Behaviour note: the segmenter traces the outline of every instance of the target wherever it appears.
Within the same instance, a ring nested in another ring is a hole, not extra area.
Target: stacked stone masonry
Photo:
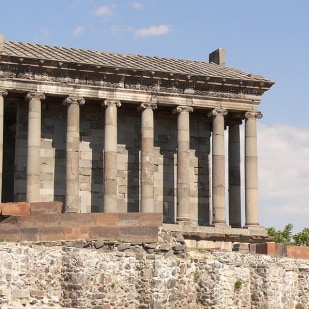
[[[102,212],[104,169],[103,165],[104,139],[104,111],[103,107],[83,106],[81,110],[81,120],[79,154],[79,195],[81,202],[81,212]],[[154,179],[153,191],[154,212],[164,212],[165,222],[174,222],[176,195],[175,183],[176,179],[175,173],[177,165],[177,118],[169,111],[156,111],[154,122],[154,149],[153,153]],[[40,201],[46,201],[58,200],[65,202],[65,185],[66,147],[65,140],[66,124],[64,120],[66,116],[66,109],[60,102],[54,106],[52,104],[44,114],[42,125],[42,134],[40,154],[41,161],[40,170]],[[118,193],[117,200],[119,212],[139,212],[140,180],[139,170],[140,154],[140,136],[141,132],[140,119],[140,114],[137,110],[118,110],[117,177]],[[191,212],[192,221],[198,219],[198,211],[203,212],[200,216],[204,223],[209,223],[208,213],[209,209],[209,164],[210,142],[210,124],[206,114],[200,114],[191,119],[190,153],[189,157],[190,201],[193,206]],[[24,138],[28,133],[27,118],[27,111],[20,110],[20,114],[25,118],[20,120],[17,132],[16,153],[18,153],[15,175],[15,191],[14,198],[17,202],[26,200],[26,185],[27,147]]]
[[[180,238],[171,249],[168,244],[143,244],[131,244],[99,241],[88,242],[44,244],[40,243],[26,244],[0,243],[0,305],[2,309],[23,308],[74,308],[85,309],[140,308],[165,309],[172,308],[187,309],[208,308],[219,309],[250,308],[254,309],[269,308],[275,309],[298,308],[309,309],[309,260],[296,260],[260,255],[192,250],[185,251]]]

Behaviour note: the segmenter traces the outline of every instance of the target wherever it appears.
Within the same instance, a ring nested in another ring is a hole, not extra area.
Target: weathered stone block
[[[42,290],[31,290],[30,292],[30,296],[33,297],[40,299],[44,298],[44,297],[46,294],[46,292]]]
[[[120,213],[119,216],[119,225],[130,226],[136,226],[140,225],[140,213]]]
[[[55,201],[53,202],[39,202],[31,203],[30,206],[30,214],[60,214],[62,211],[63,203],[59,201]]]
[[[19,217],[17,219],[19,224],[22,226],[32,227],[33,226],[42,226],[59,225],[61,221],[61,214],[42,214],[36,213],[38,214],[33,214],[29,216],[25,216]]]
[[[17,203],[4,203],[0,204],[1,206],[0,205],[2,215],[9,216],[20,216],[29,215],[30,213],[30,204],[26,202],[21,202]]]
[[[80,154],[80,158],[84,160],[92,160],[92,152],[90,151],[81,151]]]
[[[17,242],[20,241],[19,236],[19,228],[13,225],[14,226],[10,225],[8,227],[8,224],[1,223],[0,228],[0,240],[3,241]]]
[[[10,298],[11,296],[11,289],[2,289],[4,288],[0,289],[0,296],[3,298]]]
[[[57,241],[65,239],[63,229],[59,228],[59,226],[43,226],[45,227],[40,227],[38,230],[38,241]]]
[[[80,175],[79,178],[79,182],[82,183],[91,183],[91,176],[89,175]]]
[[[140,213],[140,224],[143,226],[154,226],[159,227],[163,222],[163,214],[162,212],[160,213]]]
[[[96,213],[95,215],[94,213],[95,219],[95,224],[98,226],[118,226],[119,224],[119,214],[117,213]]]
[[[42,158],[43,157],[54,158],[55,152],[55,150],[53,149],[41,148],[40,154]]]
[[[80,240],[89,239],[89,237],[90,227],[87,225],[83,225],[85,226],[73,226],[75,227],[69,226],[63,227],[63,232],[65,241],[66,240]]]
[[[120,237],[119,228],[115,226],[90,226],[89,229],[89,235],[90,239],[100,239],[107,240],[109,239],[120,240]]]
[[[61,215],[61,220],[60,225],[63,226],[71,226],[90,225],[94,225],[95,223],[95,214],[91,213],[86,214],[76,213],[65,213]]]
[[[309,247],[301,246],[287,246],[287,257],[292,258],[294,258],[309,259]]]
[[[89,192],[90,194],[91,188],[91,184],[90,182],[88,183],[80,183],[79,185],[80,191],[86,191],[87,193]]]
[[[185,242],[188,248],[196,248],[197,246],[197,241],[193,239],[186,239]]]
[[[158,227],[152,226],[142,226],[138,227],[132,226],[121,226],[120,228],[119,235],[119,239],[128,242],[156,242],[158,239]]]
[[[19,240],[22,241],[37,241],[39,240],[38,229],[37,227],[21,227],[19,231]]]
[[[12,290],[12,297],[13,301],[14,299],[27,298],[29,297],[29,291],[25,289],[14,289],[16,290]]]
[[[276,256],[276,243],[267,243],[267,254],[271,256]]]
[[[287,244],[281,243],[277,243],[276,246],[276,254],[277,256],[281,256],[286,257],[287,255]]]

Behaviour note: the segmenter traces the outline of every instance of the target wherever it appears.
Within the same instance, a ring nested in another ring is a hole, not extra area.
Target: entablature
[[[116,87],[87,85],[42,81],[18,78],[0,78],[0,88],[5,89],[9,92],[24,93],[31,91],[36,91],[42,93],[48,96],[64,97],[73,93],[86,99],[100,101],[107,99],[112,99],[129,102],[136,104],[143,102],[149,102],[155,97],[159,105],[169,106],[184,105],[189,105],[199,109],[207,109],[216,107],[221,105],[228,109],[239,110],[243,110],[254,109],[259,105],[261,97],[259,95],[247,94],[239,94],[227,92],[219,92],[209,91],[201,92],[187,91],[183,93],[163,91],[158,91],[151,89],[136,89]]]
[[[85,85],[102,87],[121,88],[161,92],[168,92],[181,94],[185,94],[188,90],[193,94],[197,94],[204,95],[210,92],[217,93],[218,96],[243,96],[248,94],[260,96],[271,87],[271,82],[251,79],[246,80],[209,76],[188,75],[177,73],[172,73],[166,72],[118,68],[105,66],[82,64],[84,63],[72,63],[39,59],[20,58],[11,56],[6,56],[2,55],[0,59],[0,78],[11,79],[22,79],[46,82],[65,83],[77,85]]]

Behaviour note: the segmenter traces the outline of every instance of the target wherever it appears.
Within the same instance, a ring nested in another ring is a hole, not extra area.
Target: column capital
[[[3,96],[7,96],[8,95],[8,91],[5,89],[0,89],[0,95]]]
[[[35,99],[44,100],[45,98],[45,94],[40,92],[30,91],[32,92],[30,92],[26,95],[26,99],[30,101],[30,100]]]
[[[244,116],[244,118],[249,119],[255,118],[260,119],[264,116],[263,115],[261,112],[257,111],[247,111]]]
[[[190,106],[178,106],[172,110],[173,114],[185,112],[193,112],[193,108]]]
[[[85,104],[85,99],[82,97],[68,96],[63,102],[64,105],[74,104],[83,105]]]
[[[227,125],[231,126],[229,125],[240,125],[242,124],[242,120],[241,118],[237,118],[236,117],[228,119],[227,124]]]
[[[209,112],[208,113],[208,117],[213,117],[219,115],[226,116],[228,113],[229,112],[225,109],[221,107],[217,108],[216,108],[212,110]]]
[[[157,104],[153,103],[141,103],[138,107],[138,109],[139,111],[147,109],[151,109],[153,110],[157,109]]]
[[[107,99],[102,103],[102,106],[107,106],[116,105],[116,107],[121,107],[121,102],[119,100]]]

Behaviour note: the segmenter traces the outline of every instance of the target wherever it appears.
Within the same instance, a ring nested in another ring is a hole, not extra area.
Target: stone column
[[[176,221],[177,223],[186,222],[190,221],[190,137],[189,114],[191,112],[193,112],[193,108],[189,106],[178,106],[172,112],[178,114],[177,119],[177,216]]]
[[[226,224],[225,203],[225,158],[224,135],[224,116],[227,115],[227,110],[222,108],[218,108],[213,110],[208,114],[212,119],[212,193],[213,215],[213,224]]]
[[[229,190],[229,224],[233,227],[241,227],[241,182],[240,159],[240,134],[239,125],[243,122],[239,119],[231,119],[229,126],[228,147],[228,168]]]
[[[27,187],[26,200],[29,202],[40,202],[40,160],[41,138],[41,100],[45,99],[44,93],[31,92],[27,94],[26,99],[29,100],[28,121],[28,133],[27,156]]]
[[[107,99],[103,102],[106,107],[105,116],[105,127],[104,162],[104,212],[109,213],[115,212],[119,212],[117,201],[117,107],[120,107],[121,105],[120,101]]]
[[[142,103],[139,108],[142,112],[141,121],[141,205],[140,211],[149,213],[154,212],[154,173],[153,158],[154,136],[154,127],[153,110],[157,108],[157,105],[153,103]]]
[[[2,200],[2,184],[3,166],[3,141],[4,129],[3,125],[4,109],[4,96],[6,96],[8,94],[6,90],[2,89],[0,89],[0,133],[1,131],[0,136],[0,203]]]
[[[245,224],[247,227],[259,225],[258,212],[258,177],[257,154],[257,142],[256,119],[262,119],[262,114],[259,112],[248,111],[245,115],[245,213],[246,215]]]
[[[83,105],[85,102],[84,98],[70,96],[65,99],[64,104],[67,105],[67,123],[66,146],[66,185],[65,208],[65,213],[80,213],[81,210],[79,192],[79,156],[80,134],[80,105]]]

